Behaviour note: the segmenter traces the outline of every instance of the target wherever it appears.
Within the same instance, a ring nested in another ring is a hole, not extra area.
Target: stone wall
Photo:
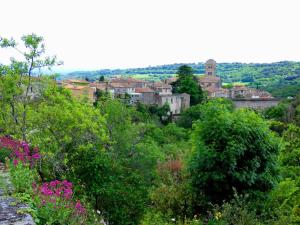
[[[233,102],[236,108],[248,108],[259,109],[263,109],[278,105],[278,103],[281,101],[278,99],[232,99]]]
[[[6,170],[5,169],[4,165],[0,163],[0,225],[35,225],[35,224],[32,217],[27,213],[25,213],[28,208],[26,205],[20,203],[14,198],[10,195],[13,193],[13,188],[11,183],[10,180],[8,171]]]

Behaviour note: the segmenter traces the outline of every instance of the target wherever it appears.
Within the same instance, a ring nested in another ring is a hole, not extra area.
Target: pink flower
[[[65,189],[64,192],[64,197],[67,199],[71,198],[72,194],[73,194],[72,189]]]
[[[51,187],[56,187],[59,183],[60,185],[60,181],[56,180],[55,181],[51,181],[50,184]]]
[[[32,155],[32,158],[37,159],[41,158],[40,154],[36,153]]]
[[[80,201],[77,201],[75,207],[79,213],[84,213],[85,212],[85,208],[81,205]]]
[[[15,159],[13,161],[14,166],[18,165],[18,161],[19,160]]]
[[[62,183],[65,187],[70,188],[72,188],[72,183],[67,181],[68,180],[63,180]]]

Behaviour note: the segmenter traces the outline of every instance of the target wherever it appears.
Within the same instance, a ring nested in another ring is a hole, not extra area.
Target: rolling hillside
[[[296,94],[300,92],[300,62],[281,61],[283,62],[267,63],[262,64],[254,63],[249,64],[243,63],[219,63],[217,68],[218,70],[218,74],[222,79],[224,83],[243,83],[248,86],[257,87],[271,92],[274,96],[279,97],[295,96]],[[64,79],[72,77],[83,78],[91,80],[95,80],[102,76],[108,77],[117,75],[134,77],[147,80],[159,80],[174,76],[178,67],[184,64],[171,64],[169,65],[165,65],[142,68],[124,69],[113,69],[115,70],[106,69],[94,71],[76,71],[62,75],[61,78]],[[204,74],[204,63],[191,64],[186,64],[193,68],[196,74]]]

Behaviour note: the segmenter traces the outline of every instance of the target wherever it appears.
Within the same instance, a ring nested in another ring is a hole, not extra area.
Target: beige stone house
[[[72,96],[73,96],[78,99],[82,99],[87,98],[90,102],[94,102],[95,100],[96,88],[88,86],[79,85],[69,84],[64,84],[63,87],[71,91]]]
[[[162,106],[166,104],[168,104],[170,108],[170,112],[174,115],[180,114],[182,111],[190,107],[190,95],[188,94],[182,93],[184,94],[180,94],[162,95],[156,95],[156,103],[158,106]]]

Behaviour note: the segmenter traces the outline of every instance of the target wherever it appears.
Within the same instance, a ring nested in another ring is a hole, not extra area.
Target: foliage
[[[232,199],[234,187],[238,193],[249,193],[253,195],[268,191],[273,187],[277,180],[277,176],[276,155],[279,149],[276,139],[262,118],[253,112],[248,110],[236,110],[231,112],[223,105],[213,104],[209,102],[203,109],[203,119],[196,123],[192,138],[193,140],[193,154],[191,158],[189,166],[192,178],[192,183],[195,190],[198,195],[214,203],[220,203],[224,200]]]
[[[270,194],[265,208],[269,210],[268,215],[274,218],[273,220],[273,224],[279,225],[284,224],[299,224],[300,222],[300,158],[300,153],[299,149],[300,145],[300,128],[296,126],[291,124],[288,128],[283,134],[283,139],[284,143],[280,153],[279,158],[281,166],[281,175],[284,179],[272,190]]]
[[[258,217],[254,211],[251,211],[251,207],[249,207],[249,202],[247,198],[247,196],[239,196],[236,192],[233,199],[229,202],[224,202],[220,208],[218,205],[215,206],[211,215],[210,216],[210,220],[212,224],[224,225],[228,225],[232,224],[237,225],[257,225],[262,224],[258,218]]]
[[[39,69],[57,64],[55,58],[44,57],[43,38],[33,34],[22,37],[25,48],[23,61],[12,60],[10,65],[0,65],[0,135],[7,135],[0,138],[0,160],[7,158],[12,181],[17,192],[15,196],[28,204],[37,224],[111,224],[130,225],[134,224],[223,225],[235,224],[239,225],[266,224],[280,225],[299,223],[299,197],[300,95],[292,100],[284,101],[280,104],[263,112],[264,119],[252,111],[235,109],[230,101],[223,99],[204,99],[195,74],[205,73],[203,63],[185,65],[181,64],[125,70],[116,70],[96,71],[91,74],[81,73],[82,77],[103,82],[105,77],[118,73],[128,76],[133,73],[139,78],[148,76],[152,71],[151,80],[167,79],[177,73],[178,79],[173,85],[174,91],[178,93],[189,93],[194,105],[185,111],[176,123],[172,123],[168,105],[162,106],[128,105],[127,97],[112,99],[108,93],[98,91],[96,104],[73,98],[69,91],[57,86],[53,76],[41,76]],[[256,87],[282,92],[281,83],[295,87],[299,84],[299,63],[281,62],[272,64],[218,64],[218,73],[225,82],[243,82]],[[17,50],[16,40],[0,39],[0,47],[10,47]],[[283,179],[279,181],[278,171]],[[289,96],[292,91],[284,94]],[[278,136],[282,137],[281,143]]]
[[[20,141],[15,140],[10,137],[0,137],[0,151],[9,150],[9,155],[7,163],[9,164],[10,170],[11,180],[17,193],[32,193],[32,187],[31,189],[32,182],[36,179],[37,175],[34,170],[31,170],[36,164],[40,157],[39,150],[36,148],[31,148],[26,142]]]
[[[269,108],[265,109],[263,113],[266,119],[272,119],[283,122],[287,122],[288,120],[287,116],[286,118],[288,107],[288,105],[287,104],[282,102],[283,103],[278,104],[277,106],[273,106]]]
[[[281,165],[281,173],[284,178],[290,178],[295,179],[299,177],[300,177],[300,128],[297,126],[293,125],[289,125],[289,128],[283,133],[284,145],[284,146],[281,151],[279,157]]]
[[[178,125],[178,126],[186,128],[192,128],[193,123],[201,119],[202,115],[203,108],[206,106],[202,104],[197,104],[199,105],[192,106],[184,111],[176,122]],[[218,98],[214,98],[216,99],[210,99],[209,101],[213,103],[211,104],[223,104],[229,110],[233,110],[233,104],[230,100]]]
[[[162,106],[153,105],[155,106],[149,106],[149,111],[152,115],[156,115],[162,123],[166,124],[170,122],[172,118],[171,117],[172,115],[170,113],[170,108],[169,104],[165,104]]]
[[[42,178],[50,180],[55,179],[62,179],[67,174],[72,171],[72,165],[66,166],[72,156],[85,149],[91,149],[98,152],[103,147],[103,143],[106,143],[106,131],[104,128],[104,119],[99,112],[88,103],[81,102],[73,99],[68,91],[58,88],[50,86],[43,93],[40,103],[34,107],[30,115],[30,129],[36,131],[27,136],[31,143],[38,146],[44,154],[42,165],[39,172]]]
[[[37,175],[33,169],[32,171],[28,165],[24,165],[20,163],[19,164],[10,166],[10,174],[12,183],[14,187],[14,191],[17,193],[26,193],[31,194],[32,192],[32,184],[35,180],[36,179]]]
[[[56,180],[48,183],[44,183],[40,186],[36,186],[34,183],[34,203],[37,209],[36,211],[39,224],[86,224],[86,210],[78,200],[76,202],[72,200],[73,191],[72,190],[72,183],[65,180],[61,181]]]
[[[1,163],[5,163],[6,159],[9,158],[9,157],[11,153],[11,151],[9,149],[5,148],[0,148],[0,161]]]
[[[271,220],[275,225],[288,224],[294,225],[299,224],[300,220],[300,180],[298,176],[297,180],[292,180],[288,178],[282,181],[276,186],[274,190],[272,190],[266,203],[266,209],[271,211],[267,213],[276,219]]]
[[[201,113],[202,105],[200,104],[196,104],[198,105],[192,106],[184,111],[183,112],[179,118],[176,122],[178,125],[179,126],[185,128],[192,128],[193,123],[201,118]]]
[[[43,38],[34,34],[30,34],[28,35],[24,35],[21,39],[25,48],[25,51],[20,51],[15,40],[4,38],[0,38],[0,47],[5,48],[13,48],[23,57],[24,61],[18,61],[12,57],[10,66],[0,66],[1,75],[0,78],[0,92],[3,99],[0,103],[1,112],[1,116],[4,120],[0,124],[6,133],[18,135],[25,141],[28,133],[28,108],[35,98],[33,91],[34,85],[33,73],[39,73],[40,69],[46,67],[50,68],[55,65],[62,64],[57,62],[56,57],[44,57],[45,49]],[[36,88],[40,90],[40,87]]]
[[[188,182],[187,175],[183,168],[183,162],[179,159],[169,159],[169,160],[158,165],[158,173],[160,177],[161,181],[160,185],[159,185],[151,191],[150,195],[153,206],[156,210],[169,217],[169,218],[182,219],[189,218],[193,216],[193,211],[192,207],[194,199],[194,197]]]
[[[93,150],[85,147],[85,151],[80,151],[72,157],[70,163],[74,171],[73,176],[84,185],[87,194],[94,203],[96,207],[110,224],[137,224],[144,213],[145,207],[148,201],[148,190],[154,178],[154,169],[157,159],[160,157],[157,146],[150,140],[145,138],[145,133],[148,128],[147,124],[132,123],[132,117],[135,113],[134,109],[127,106],[118,100],[107,99],[106,101],[100,101],[97,109],[106,119],[105,124],[105,128],[108,132],[108,143],[102,151]]]
[[[190,94],[190,104],[193,105],[200,104],[203,99],[203,94],[202,90],[197,81],[197,77],[193,75],[193,69],[187,65],[183,65],[178,68],[177,75],[178,79],[173,83],[172,84],[173,89],[172,90],[173,93],[185,93]]]

